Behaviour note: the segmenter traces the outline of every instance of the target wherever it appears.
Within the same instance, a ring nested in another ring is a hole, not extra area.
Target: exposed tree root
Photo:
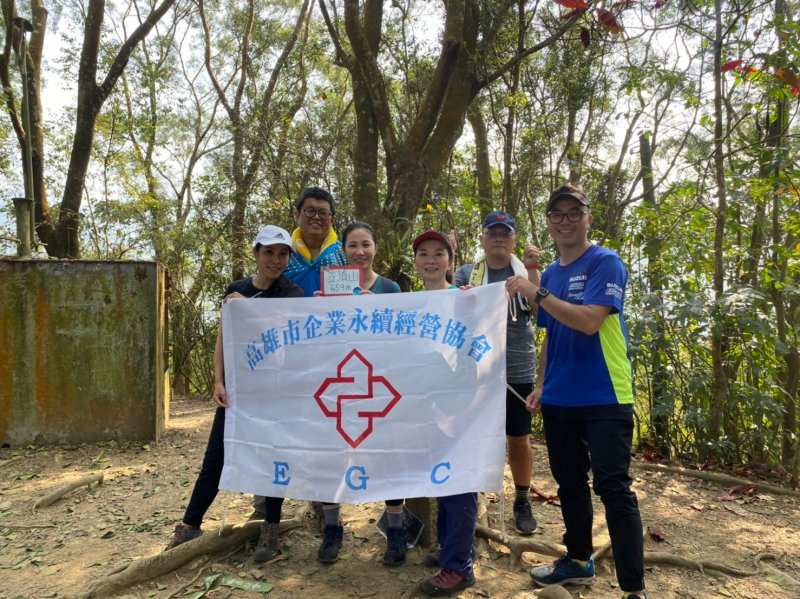
[[[599,548],[594,551],[591,556],[593,560],[598,561],[604,557],[605,557],[607,553],[611,550],[612,545],[610,541]]]
[[[199,556],[218,553],[238,547],[259,534],[261,521],[249,521],[241,525],[227,525],[216,530],[208,532],[197,538],[182,544],[174,548],[152,556],[135,560],[120,572],[101,579],[92,584],[81,597],[86,599],[97,597],[106,597],[116,592],[158,577],[178,569]],[[293,518],[280,522],[280,533],[302,526],[308,507],[306,503],[298,509]]]
[[[725,485],[752,485],[756,487],[760,490],[769,492],[778,495],[784,495],[794,497],[800,497],[800,491],[795,490],[767,483],[754,481],[725,474],[713,472],[694,470],[676,466],[642,462],[632,462],[633,467],[643,470],[682,475],[688,477],[714,482]]]
[[[476,536],[500,543],[508,548],[511,552],[511,560],[512,568],[518,569],[521,564],[522,553],[531,552],[554,557],[558,557],[565,553],[566,549],[562,546],[544,541],[534,541],[528,538],[516,538],[509,535],[505,534],[498,530],[479,524],[476,531]]]
[[[596,561],[598,561],[609,553],[612,547],[610,539],[609,541],[598,548],[593,552],[591,557]],[[640,508],[647,501],[648,497],[647,493],[644,490],[636,489],[637,501]],[[593,530],[592,536],[595,538],[601,530],[607,530],[607,522],[604,522],[602,526]]]
[[[765,553],[757,555],[754,560],[755,570],[745,570],[710,560],[694,560],[666,552],[652,551],[644,551],[644,565],[653,565],[670,566],[695,570],[705,573],[711,571],[737,577],[750,577],[766,572],[780,578],[785,586],[800,588],[800,582],[773,566],[763,562],[777,559],[775,555]],[[528,539],[512,537],[494,529],[479,525],[476,531],[476,535],[503,545],[511,551],[511,569],[519,569],[522,564],[522,553],[531,552],[553,557],[558,557],[566,553],[566,549],[560,545],[542,541],[532,541]],[[613,559],[608,543],[595,552],[596,560],[602,560]]]
[[[563,586],[558,585],[547,587],[537,594],[537,599],[572,599],[572,594],[563,587]]]
[[[756,569],[778,578],[787,586],[800,590],[800,581],[799,581],[776,567],[764,562],[767,560],[777,560],[778,556],[766,553],[758,554],[754,559],[754,562]]]
[[[649,565],[675,566],[676,567],[697,570],[704,574],[707,571],[714,571],[733,576],[740,577],[746,577],[753,576],[759,573],[759,570],[752,571],[744,570],[709,560],[694,560],[686,558],[666,552],[644,551],[644,564]]]
[[[90,486],[94,483],[103,484],[103,473],[98,473],[84,476],[76,480],[61,486],[52,492],[38,500],[34,504],[34,509],[50,506],[72,491],[83,486]]]
[[[7,460],[0,462],[0,468],[4,468],[11,465],[12,464],[22,460],[25,456],[20,455],[20,456],[13,457]]]

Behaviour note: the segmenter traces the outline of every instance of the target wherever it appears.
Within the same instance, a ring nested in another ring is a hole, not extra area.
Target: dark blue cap
[[[501,211],[492,211],[485,219],[483,225],[484,228],[489,228],[496,225],[503,225],[512,231],[515,231],[515,220],[511,215]]]

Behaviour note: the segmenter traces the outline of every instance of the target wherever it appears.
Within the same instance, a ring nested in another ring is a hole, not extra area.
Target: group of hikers
[[[514,523],[518,534],[531,535],[538,529],[529,498],[533,458],[529,437],[533,412],[541,412],[551,471],[556,481],[566,533],[563,538],[567,553],[550,565],[532,568],[531,575],[537,586],[593,583],[595,576],[592,539],[593,510],[587,474],[592,470],[592,486],[604,504],[619,586],[626,598],[645,597],[642,524],[629,472],[633,429],[633,395],[627,331],[622,309],[628,273],[617,253],[589,242],[588,235],[592,219],[588,197],[579,185],[567,184],[552,191],[546,206],[547,228],[558,250],[558,258],[540,274],[538,247],[528,244],[521,259],[514,254],[518,239],[514,217],[498,210],[485,217],[480,239],[483,255],[477,262],[454,269],[454,242],[449,236],[430,228],[412,242],[415,269],[427,291],[505,283],[508,297],[506,369],[506,430],[509,464],[515,486]],[[235,298],[286,298],[320,296],[321,271],[330,266],[356,265],[362,269],[363,293],[398,293],[401,286],[374,271],[378,242],[374,229],[367,222],[351,222],[338,237],[334,229],[335,199],[326,189],[312,187],[304,189],[294,204],[295,231],[291,234],[274,224],[263,227],[254,240],[252,249],[258,271],[252,276],[231,283],[225,291],[225,301]],[[473,550],[478,505],[477,492],[438,498],[437,536],[440,550],[426,557],[424,565],[440,569],[421,583],[421,590],[429,596],[446,596],[475,584]],[[214,354],[215,385],[212,397],[217,407],[202,465],[182,521],[176,525],[169,549],[199,536],[204,515],[216,496],[223,466],[225,409],[230,405],[225,385],[221,327]],[[280,555],[279,525],[283,498],[255,497],[253,518],[263,520],[253,559],[260,564]],[[404,525],[403,498],[386,500],[388,526],[384,564],[394,567],[405,562],[408,541]],[[344,536],[339,504],[321,504],[324,530],[317,557],[325,564],[336,562]],[[532,321],[546,331],[536,368]]]

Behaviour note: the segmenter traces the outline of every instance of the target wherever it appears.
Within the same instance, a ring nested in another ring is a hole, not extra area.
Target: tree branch
[[[262,133],[268,131],[268,117],[272,101],[280,75],[287,61],[297,42],[304,24],[311,15],[314,6],[309,7],[310,0],[304,0],[299,13],[295,26],[291,35],[274,66],[267,86],[259,102],[258,131]],[[265,143],[256,143],[247,171],[246,179],[252,181],[260,165],[262,153],[265,148]]]
[[[203,0],[198,0],[199,13],[203,30],[204,42],[204,61],[207,72],[220,101],[228,113],[230,120],[235,123],[237,120],[236,115],[226,96],[225,90],[220,84],[211,66],[211,47],[210,32],[207,19],[205,13]]]
[[[441,52],[436,67],[425,95],[407,137],[406,145],[411,152],[416,154],[421,151],[435,126],[452,76],[455,71],[454,67],[460,53],[463,49],[464,38],[465,4],[466,0],[453,0],[447,4],[446,20]]]
[[[343,66],[351,70],[355,68],[354,58],[346,52],[342,46],[337,30],[330,17],[324,0],[318,2],[325,24],[335,48],[336,54],[336,59]]]
[[[547,38],[539,43],[518,53],[495,71],[479,82],[479,86],[482,88],[487,86],[499,78],[529,56],[553,44],[575,25],[578,19],[582,15],[578,14],[569,19]]]
[[[249,56],[250,40],[255,20],[255,0],[248,0],[248,8],[247,21],[242,40],[240,54],[240,64],[241,74],[234,96],[233,110],[237,116],[241,114],[241,102],[245,91],[250,63],[250,54]],[[237,118],[237,121],[233,124],[238,128],[241,124],[240,119]]]
[[[370,48],[359,21],[359,15],[358,0],[345,0],[345,24],[359,72],[368,91],[376,121],[382,139],[388,162],[397,154],[398,144],[392,120],[385,84],[374,54]]]
[[[102,104],[111,92],[126,65],[131,54],[137,45],[148,35],[150,31],[177,0],[164,0],[161,5],[152,10],[145,21],[138,27],[134,31],[128,39],[123,43],[110,67],[105,79],[98,89],[98,104]],[[90,0],[90,12],[93,4],[100,4],[100,18],[102,22],[102,11],[105,0]],[[92,70],[96,71],[96,59]],[[99,39],[99,27],[98,29],[98,41]],[[97,51],[93,55],[97,57]]]
[[[16,107],[16,100],[10,80],[10,72],[9,68],[13,49],[18,44],[19,30],[13,24],[13,20],[16,15],[15,0],[2,0],[1,7],[5,25],[5,42],[3,52],[0,56],[0,81],[2,85],[9,117],[21,148],[24,147],[26,133],[23,129]]]

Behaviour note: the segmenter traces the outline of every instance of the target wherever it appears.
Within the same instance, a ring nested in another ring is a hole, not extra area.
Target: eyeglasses
[[[504,226],[498,226],[496,227],[484,229],[484,233],[487,237],[494,238],[507,238],[511,237],[515,233],[511,230]]]
[[[318,209],[310,207],[302,208],[302,212],[308,219],[313,218],[318,216],[319,218],[324,220],[330,218],[332,214],[332,211],[322,208],[323,209]]]
[[[563,223],[565,218],[571,223],[576,223],[580,221],[585,213],[583,210],[571,210],[567,212],[559,212],[555,211],[547,213],[547,218],[550,223],[557,224]]]

